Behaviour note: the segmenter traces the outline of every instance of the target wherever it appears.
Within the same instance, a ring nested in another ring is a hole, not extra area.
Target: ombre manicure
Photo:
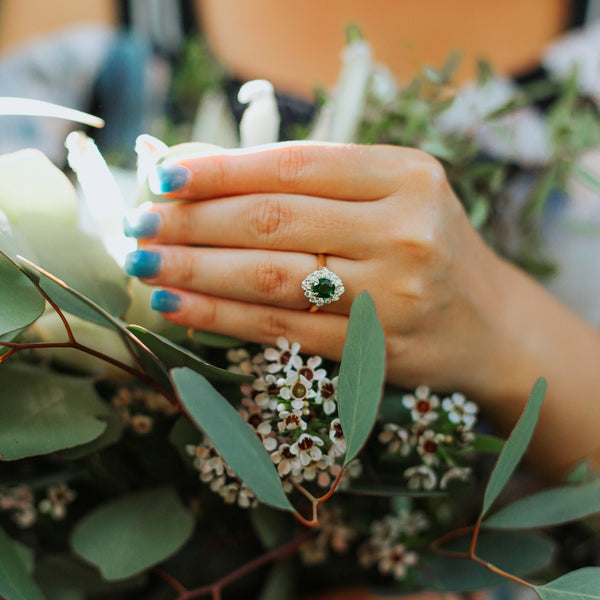
[[[151,297],[151,307],[152,309],[162,313],[167,313],[176,312],[181,306],[181,298],[176,294],[167,290],[155,290]]]
[[[144,250],[136,250],[126,255],[124,268],[127,274],[139,278],[146,278],[154,276],[159,273],[162,263],[161,255],[155,252]]]
[[[162,223],[162,219],[158,213],[145,210],[132,210],[123,217],[123,227],[125,236],[138,239],[143,239],[152,237],[156,235],[160,229]]]
[[[177,164],[163,164],[155,165],[154,169],[149,176],[148,181],[151,191],[156,194],[163,194],[175,192],[182,189],[186,184],[190,178],[191,172],[187,167]]]

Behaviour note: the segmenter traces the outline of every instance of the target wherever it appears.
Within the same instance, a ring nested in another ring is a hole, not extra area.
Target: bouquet
[[[9,600],[113,598],[287,598],[344,584],[367,585],[386,594],[423,590],[464,591],[484,589],[512,581],[533,589],[541,599],[600,597],[600,568],[580,565],[573,572],[555,560],[556,542],[544,532],[550,526],[585,519],[600,509],[600,481],[582,464],[564,485],[508,501],[500,499],[532,436],[545,392],[545,380],[533,381],[531,397],[508,440],[497,439],[479,419],[479,407],[459,392],[440,397],[424,383],[411,391],[384,384],[385,338],[368,291],[354,299],[341,364],[302,354],[300,344],[280,337],[272,348],[171,325],[145,310],[149,291],[124,275],[121,262],[132,241],[122,238],[120,220],[127,203],[90,138],[78,132],[68,137],[69,161],[80,182],[79,195],[66,176],[35,150],[0,157],[0,460],[0,595]],[[545,198],[575,171],[593,187],[599,184],[576,158],[600,139],[597,107],[578,89],[576,76],[533,90],[536,95],[556,94],[547,117],[532,107],[530,90],[516,90],[481,65],[479,83],[461,92],[451,87],[454,57],[440,69],[426,68],[402,90],[383,68],[373,64],[368,43],[352,33],[337,89],[325,98],[314,124],[303,133],[312,140],[377,142],[417,146],[441,159],[475,227],[502,253],[536,273],[549,273],[535,229]],[[240,101],[249,104],[240,124],[239,142],[243,147],[277,140],[280,119],[270,83],[249,81],[240,91]],[[193,131],[199,141],[226,144],[238,139],[216,85],[203,95]],[[138,142],[140,201],[155,200],[146,182],[154,165],[179,153],[199,151],[193,144],[170,148],[152,136],[142,136]],[[6,99],[0,113],[53,114],[98,125],[92,117],[43,104]],[[595,521],[577,526],[594,540]],[[100,236],[88,233],[91,220]]]

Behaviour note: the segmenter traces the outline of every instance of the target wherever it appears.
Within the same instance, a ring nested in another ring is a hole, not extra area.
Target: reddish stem
[[[159,568],[155,568],[151,570],[162,578],[178,592],[178,594],[182,594],[187,593],[188,590],[177,580],[172,576],[163,570]]]
[[[469,553],[469,558],[475,558],[475,549],[477,540],[480,530],[482,519],[484,515],[480,514],[474,527],[473,534],[470,546]]]
[[[343,466],[340,471],[334,482],[328,492],[323,496],[317,500],[317,503],[323,503],[331,497],[335,491],[340,481],[345,469],[345,466]]]
[[[189,591],[182,592],[177,598],[177,600],[190,600],[205,595],[211,595],[214,600],[220,600],[222,589],[233,582],[261,567],[272,561],[286,557],[292,554],[304,543],[312,537],[314,534],[311,530],[283,545],[277,547],[249,562],[215,582],[211,584]]]

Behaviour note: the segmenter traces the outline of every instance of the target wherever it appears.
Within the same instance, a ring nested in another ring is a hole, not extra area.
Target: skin
[[[425,382],[437,391],[461,391],[479,402],[487,417],[507,431],[515,424],[537,376],[546,376],[550,384],[528,459],[552,481],[580,458],[594,455],[597,448],[600,335],[548,295],[544,289],[494,254],[473,230],[439,163],[424,152],[391,146],[322,145],[293,143],[240,151],[206,150],[212,154],[178,162],[190,168],[191,178],[183,189],[168,196],[177,202],[157,203],[151,209],[161,216],[162,227],[156,236],[143,242],[144,248],[160,253],[163,262],[159,274],[145,281],[177,293],[182,301],[180,310],[163,315],[174,323],[272,345],[279,335],[300,343],[304,352],[340,360],[352,299],[366,288],[370,292],[386,335],[388,381],[409,388]],[[313,314],[299,284],[317,265],[316,253],[327,254],[327,266],[341,277],[347,290],[340,300]],[[375,600],[375,596],[363,588],[326,593],[321,599]],[[454,595],[427,593],[401,597],[406,600],[454,600]]]
[[[164,314],[169,320],[193,328],[226,334],[265,344],[274,344],[278,335],[300,343],[304,352],[340,360],[351,301],[366,288],[372,296],[386,335],[388,381],[409,388],[425,382],[438,392],[461,391],[480,403],[487,417],[507,432],[514,425],[538,376],[548,378],[548,392],[528,457],[547,478],[558,479],[575,461],[597,454],[600,335],[529,278],[494,254],[473,230],[439,163],[424,152],[400,147],[293,143],[248,150],[223,151],[178,161],[190,169],[191,177],[183,189],[167,197],[181,201],[155,204],[152,209],[162,217],[160,233],[143,243],[146,249],[161,253],[161,273],[145,281],[175,291],[183,300],[179,311]],[[299,282],[317,267],[316,252],[327,254],[327,266],[342,278],[347,290],[339,301],[311,314]]]

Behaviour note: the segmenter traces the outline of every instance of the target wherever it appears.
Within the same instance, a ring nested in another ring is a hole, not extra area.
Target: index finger
[[[335,199],[366,201],[378,200],[392,193],[397,187],[402,165],[415,160],[416,151],[405,148],[386,146],[367,146],[305,142],[288,142],[242,149],[224,150],[208,155],[184,157],[166,161],[157,166],[150,179],[152,191],[173,199],[194,200],[254,193],[288,193],[314,195]]]

